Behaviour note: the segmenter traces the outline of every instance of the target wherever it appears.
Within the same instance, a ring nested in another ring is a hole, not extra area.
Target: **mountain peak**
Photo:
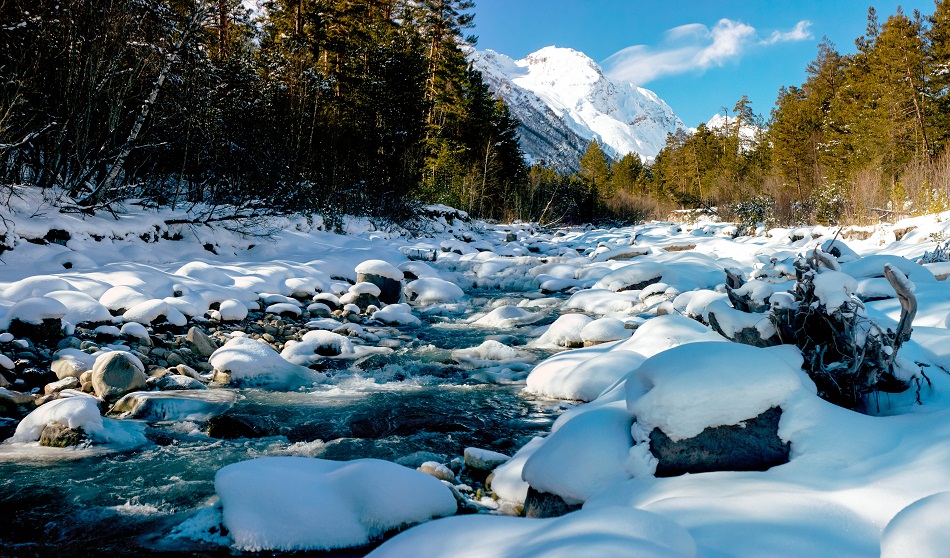
[[[617,157],[636,152],[645,162],[651,160],[665,144],[667,134],[686,127],[667,104],[651,91],[608,78],[598,64],[584,53],[568,48],[550,46],[541,49],[519,60],[491,51],[471,51],[470,57],[475,67],[482,72],[494,93],[504,99],[513,113],[521,122],[522,147],[532,161],[541,161],[566,169],[576,169],[578,158],[590,140],[598,139],[609,156]]]

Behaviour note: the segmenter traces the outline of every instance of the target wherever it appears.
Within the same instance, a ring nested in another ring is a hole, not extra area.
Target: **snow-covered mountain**
[[[734,130],[737,117],[720,114],[716,114],[706,123],[706,127],[721,134],[731,134]],[[743,149],[751,150],[754,146],[757,138],[763,130],[749,123],[743,123],[739,130],[739,136],[743,145]]]
[[[635,151],[644,161],[652,160],[665,144],[667,134],[686,127],[669,106],[652,91],[608,78],[598,64],[584,54],[569,48],[546,47],[519,61],[491,50],[470,52],[470,58],[494,93],[506,101],[514,116],[520,120],[522,146],[528,158],[564,169],[576,169],[578,159],[591,139],[599,139],[608,155],[618,157]]]

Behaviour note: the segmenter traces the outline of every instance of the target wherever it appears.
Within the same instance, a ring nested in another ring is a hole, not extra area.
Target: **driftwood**
[[[910,339],[912,330],[912,323],[916,315],[918,306],[916,298],[912,290],[913,286],[909,279],[899,270],[887,263],[884,267],[885,277],[896,292],[902,308],[899,322],[893,345],[893,357],[904,342]]]

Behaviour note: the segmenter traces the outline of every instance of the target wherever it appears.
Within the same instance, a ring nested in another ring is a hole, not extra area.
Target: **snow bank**
[[[454,514],[457,506],[451,491],[439,481],[424,473],[385,461],[366,459],[342,462],[300,457],[268,457],[229,465],[219,470],[215,478],[215,489],[221,500],[224,526],[228,529],[237,549],[248,552],[277,551],[326,550],[364,545],[388,531],[406,525]]]
[[[625,350],[615,350],[599,355],[589,354],[578,363],[575,359],[551,358],[538,365],[529,375],[526,381],[525,391],[554,398],[572,400],[591,401],[598,397],[604,390],[616,383],[638,368],[647,358],[636,352]]]
[[[533,557],[690,558],[697,555],[696,543],[686,529],[657,514],[629,508],[613,507],[594,511],[582,510],[559,518],[535,519],[482,515],[448,518],[418,526],[389,540],[368,556],[374,558],[403,558],[422,554],[429,558],[494,557]]]
[[[950,492],[941,492],[921,499],[906,507],[893,518],[884,530],[881,542],[881,558],[939,558],[945,556],[950,548]]]
[[[418,305],[428,305],[442,303],[455,303],[460,301],[464,296],[463,290],[455,284],[437,277],[420,277],[420,278],[407,284],[404,289],[408,300]]]

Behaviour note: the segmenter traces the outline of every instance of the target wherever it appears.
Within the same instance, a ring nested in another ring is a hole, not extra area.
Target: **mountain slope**
[[[627,83],[611,80],[595,62],[582,53],[567,48],[547,47],[517,61],[491,50],[471,52],[469,56],[495,94],[505,100],[512,112],[522,122],[521,133],[522,147],[531,161],[540,161],[565,170],[575,170],[578,159],[591,139],[599,139],[608,155],[618,157],[634,151],[645,161],[653,159],[665,143],[667,134],[686,127],[667,104],[651,91]]]

